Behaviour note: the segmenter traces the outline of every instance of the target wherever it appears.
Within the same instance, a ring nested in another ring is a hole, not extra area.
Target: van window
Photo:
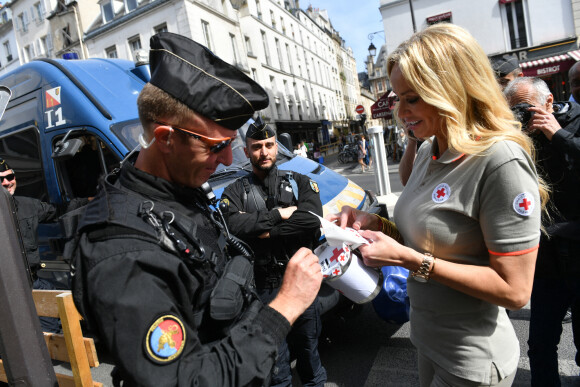
[[[37,127],[31,127],[19,131],[8,134],[0,139],[0,156],[6,160],[8,164],[15,172],[17,183],[16,195],[33,197],[43,201],[49,201],[44,175],[40,147],[39,133]]]
[[[143,133],[143,129],[139,119],[135,119],[115,124],[111,127],[112,132],[120,139],[127,149],[131,150],[136,147],[139,143],[139,135]]]
[[[82,139],[82,144],[74,156],[65,160],[60,160],[56,161],[57,174],[64,198],[70,199],[79,197],[82,198],[95,196],[97,189],[99,178],[110,172],[119,165],[119,158],[107,147],[103,141],[94,134],[83,131],[79,131],[76,133],[72,133],[69,139]],[[55,145],[62,137],[54,139],[53,150]]]

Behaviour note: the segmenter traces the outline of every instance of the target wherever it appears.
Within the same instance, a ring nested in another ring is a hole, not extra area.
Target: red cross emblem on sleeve
[[[520,215],[525,216],[529,216],[533,212],[534,206],[534,198],[530,193],[524,192],[516,196],[513,202],[513,210]]]

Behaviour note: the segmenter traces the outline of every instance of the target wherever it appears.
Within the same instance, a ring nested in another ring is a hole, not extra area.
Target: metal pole
[[[386,153],[383,136],[383,126],[374,126],[367,129],[368,134],[373,141],[373,145],[375,166],[375,173],[376,185],[380,195],[387,195],[391,193],[391,189],[390,184],[388,168]]]
[[[412,0],[409,0],[410,11],[411,13],[412,23],[413,29],[413,33],[415,33],[417,32],[416,27],[414,12]]]

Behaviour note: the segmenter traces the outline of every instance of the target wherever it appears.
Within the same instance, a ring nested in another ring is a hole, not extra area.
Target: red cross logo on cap
[[[432,200],[436,203],[442,203],[449,199],[451,192],[451,190],[448,184],[444,183],[439,183],[435,188],[432,193]]]
[[[525,216],[529,216],[533,212],[534,206],[534,198],[530,193],[524,192],[517,195],[513,202],[513,210],[520,215]]]

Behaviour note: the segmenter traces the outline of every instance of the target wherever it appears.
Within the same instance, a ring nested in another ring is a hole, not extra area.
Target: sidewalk
[[[389,216],[392,216],[396,202],[402,191],[403,187],[400,181],[398,173],[398,161],[393,161],[388,158],[387,162],[389,174],[389,178],[391,193],[387,195],[377,196],[377,200],[387,206]],[[359,174],[363,176],[360,171],[360,165],[356,162],[352,162],[343,164],[338,161],[338,152],[324,156],[324,160],[323,164],[327,167],[342,175],[355,174]],[[369,172],[365,172],[365,174],[374,175],[376,170],[373,162],[373,166]],[[369,187],[361,187],[365,189]],[[378,195],[378,191],[374,193]]]

